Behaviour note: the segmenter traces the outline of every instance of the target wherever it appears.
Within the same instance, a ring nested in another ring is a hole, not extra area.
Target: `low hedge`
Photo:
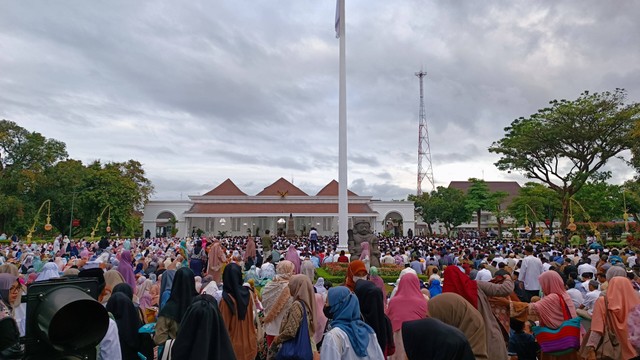
[[[344,283],[345,279],[345,275],[333,275],[329,273],[326,269],[322,268],[318,268],[314,271],[316,271],[316,279],[321,276],[325,281],[329,281],[335,286]],[[381,277],[385,283],[395,283],[398,277],[393,275],[383,275]],[[428,277],[425,275],[418,275],[419,279],[424,282],[428,281]]]

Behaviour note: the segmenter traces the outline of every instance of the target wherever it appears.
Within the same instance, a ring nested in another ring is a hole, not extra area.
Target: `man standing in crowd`
[[[522,260],[522,264],[520,270],[519,278],[524,284],[525,290],[529,299],[534,296],[539,296],[540,289],[540,285],[537,278],[543,273],[543,265],[540,259],[534,256],[533,245],[526,245],[524,251],[526,257]]]
[[[270,231],[268,228],[266,231],[265,229],[265,233],[266,234],[261,237],[261,241],[263,253],[263,257],[266,258],[270,256],[272,251],[273,245],[273,240],[271,236],[270,235]]]
[[[318,233],[315,227],[312,227],[309,233],[310,246],[310,250],[313,251],[317,251],[318,249]]]

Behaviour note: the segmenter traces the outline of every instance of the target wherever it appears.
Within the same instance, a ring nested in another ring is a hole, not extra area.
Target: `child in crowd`
[[[510,321],[510,326],[511,328],[508,346],[508,351],[512,358],[512,359],[523,360],[536,360],[540,348],[530,330],[532,325],[528,322],[526,323],[512,318]]]

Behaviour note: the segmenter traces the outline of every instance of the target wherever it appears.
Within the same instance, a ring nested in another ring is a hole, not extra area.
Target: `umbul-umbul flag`
[[[335,26],[336,38],[340,38],[340,20],[341,22],[340,15],[340,1],[342,0],[336,0],[336,4],[335,21]]]

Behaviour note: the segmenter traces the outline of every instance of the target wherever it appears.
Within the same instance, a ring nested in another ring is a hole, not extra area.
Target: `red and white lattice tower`
[[[435,184],[433,175],[433,171],[428,130],[427,125],[424,98],[423,79],[427,73],[421,70],[420,72],[416,72],[415,75],[420,79],[420,98],[418,144],[418,162],[417,185],[417,196],[422,195],[422,183],[425,178],[431,185],[432,190],[435,190]],[[426,161],[426,167],[423,166],[423,161]]]

